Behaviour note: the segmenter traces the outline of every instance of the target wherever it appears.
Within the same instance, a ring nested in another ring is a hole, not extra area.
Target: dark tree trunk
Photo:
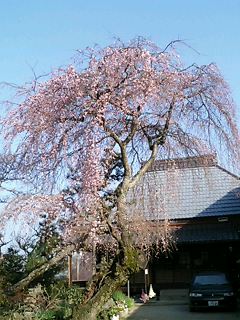
[[[123,285],[127,282],[129,276],[128,271],[123,269],[118,273],[120,274],[116,274],[116,278],[112,278],[110,277],[106,278],[104,284],[98,291],[87,303],[82,305],[76,306],[75,307],[73,311],[73,320],[95,320],[97,319],[97,315],[101,312],[104,305],[112,296],[113,292],[120,288]]]
[[[136,250],[130,246],[126,246],[124,249],[124,258],[122,262],[123,263],[117,262],[120,259],[116,259],[116,264],[111,265],[111,269],[106,272],[107,276],[106,277],[101,285],[95,293],[88,301],[75,307],[73,311],[73,320],[96,320],[98,315],[103,309],[104,304],[111,298],[113,293],[126,283],[130,275],[139,270],[140,261],[139,260],[139,256]]]

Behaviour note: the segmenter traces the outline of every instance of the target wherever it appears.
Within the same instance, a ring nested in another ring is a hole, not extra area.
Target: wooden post
[[[96,272],[96,245],[97,244],[93,243],[92,259],[92,274],[93,276]]]
[[[144,271],[144,276],[145,288],[145,292],[147,295],[148,283],[148,270],[146,267]]]
[[[70,288],[72,284],[72,255],[68,255],[68,284]]]
[[[128,279],[127,286],[127,292],[129,298],[130,296],[130,282]]]
[[[76,280],[79,281],[80,279],[80,257],[78,252],[78,255],[76,257]]]

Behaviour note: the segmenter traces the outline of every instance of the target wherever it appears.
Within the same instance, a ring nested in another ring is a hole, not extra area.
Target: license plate
[[[218,306],[218,301],[208,301],[208,306]]]

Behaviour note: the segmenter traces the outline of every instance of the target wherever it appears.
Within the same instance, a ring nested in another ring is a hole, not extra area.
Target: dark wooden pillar
[[[70,288],[72,284],[72,255],[68,255],[68,284]]]

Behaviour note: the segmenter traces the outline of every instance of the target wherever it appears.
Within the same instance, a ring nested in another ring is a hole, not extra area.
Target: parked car
[[[206,272],[195,275],[192,280],[189,292],[189,303],[190,311],[200,308],[224,308],[235,309],[237,305],[237,301],[236,294],[233,289],[233,287],[226,274],[221,272]]]

